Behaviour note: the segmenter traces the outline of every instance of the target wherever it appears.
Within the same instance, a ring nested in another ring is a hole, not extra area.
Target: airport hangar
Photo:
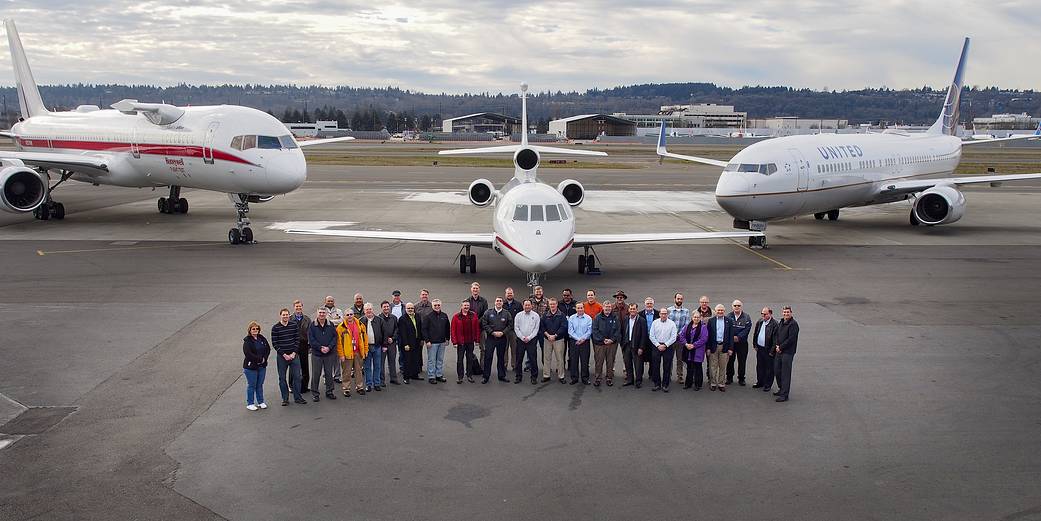
[[[495,133],[499,135],[511,135],[522,130],[520,118],[492,112],[482,112],[446,119],[442,123],[442,131],[448,133]]]
[[[548,134],[567,139],[594,139],[600,135],[613,136],[636,136],[637,122],[606,114],[585,114],[549,121]]]

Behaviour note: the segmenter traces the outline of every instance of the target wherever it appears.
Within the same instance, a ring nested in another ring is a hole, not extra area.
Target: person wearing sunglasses
[[[267,362],[271,349],[269,342],[261,333],[261,325],[255,321],[251,321],[247,328],[247,334],[244,338],[242,350],[244,354],[243,371],[247,384],[246,395],[247,409],[251,411],[267,408],[263,394],[263,387],[266,370]]]

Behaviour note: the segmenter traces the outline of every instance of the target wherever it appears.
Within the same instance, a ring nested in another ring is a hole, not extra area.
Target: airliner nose
[[[270,194],[282,194],[290,192],[300,187],[306,179],[306,161],[302,153],[298,150],[284,151],[274,155],[268,159],[266,166]]]
[[[720,177],[718,181],[715,193],[717,197],[722,196],[744,195],[750,193],[751,183],[746,174],[742,172],[724,172]]]

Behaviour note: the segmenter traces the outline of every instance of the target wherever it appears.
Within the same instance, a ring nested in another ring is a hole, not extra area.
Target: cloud
[[[542,0],[515,2],[492,0],[369,3],[361,1],[288,1],[254,0],[248,3],[190,0],[173,4],[156,1],[42,0],[8,9],[6,15],[16,20],[39,83],[280,83],[398,87],[431,92],[515,92],[520,81],[528,81],[535,90],[573,90],[647,82],[704,81],[733,86],[757,84],[839,89],[886,85],[893,88],[948,84],[963,34],[974,37],[967,77],[970,84],[1020,88],[1041,88],[1041,47],[1034,38],[1041,16],[1033,1],[818,1],[814,0],[742,2],[712,0],[631,2],[619,0],[573,3]],[[0,53],[0,71],[11,71],[7,53]],[[0,73],[0,83],[14,84],[10,73]]]

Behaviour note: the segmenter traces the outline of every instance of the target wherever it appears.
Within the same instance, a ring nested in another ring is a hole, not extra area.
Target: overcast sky
[[[866,0],[844,1],[631,0],[576,3],[558,0],[379,1],[343,1],[191,0],[180,2],[69,0],[2,1],[4,16],[15,18],[38,83],[281,83],[398,87],[429,92],[514,92],[522,79],[536,90],[580,90],[638,83],[700,81],[732,86],[769,85],[838,89],[885,86],[895,88],[948,85],[963,36],[973,37],[966,80],[968,84],[1041,89],[1041,4],[1037,0],[987,1]],[[9,54],[2,53],[0,84],[13,85]]]

